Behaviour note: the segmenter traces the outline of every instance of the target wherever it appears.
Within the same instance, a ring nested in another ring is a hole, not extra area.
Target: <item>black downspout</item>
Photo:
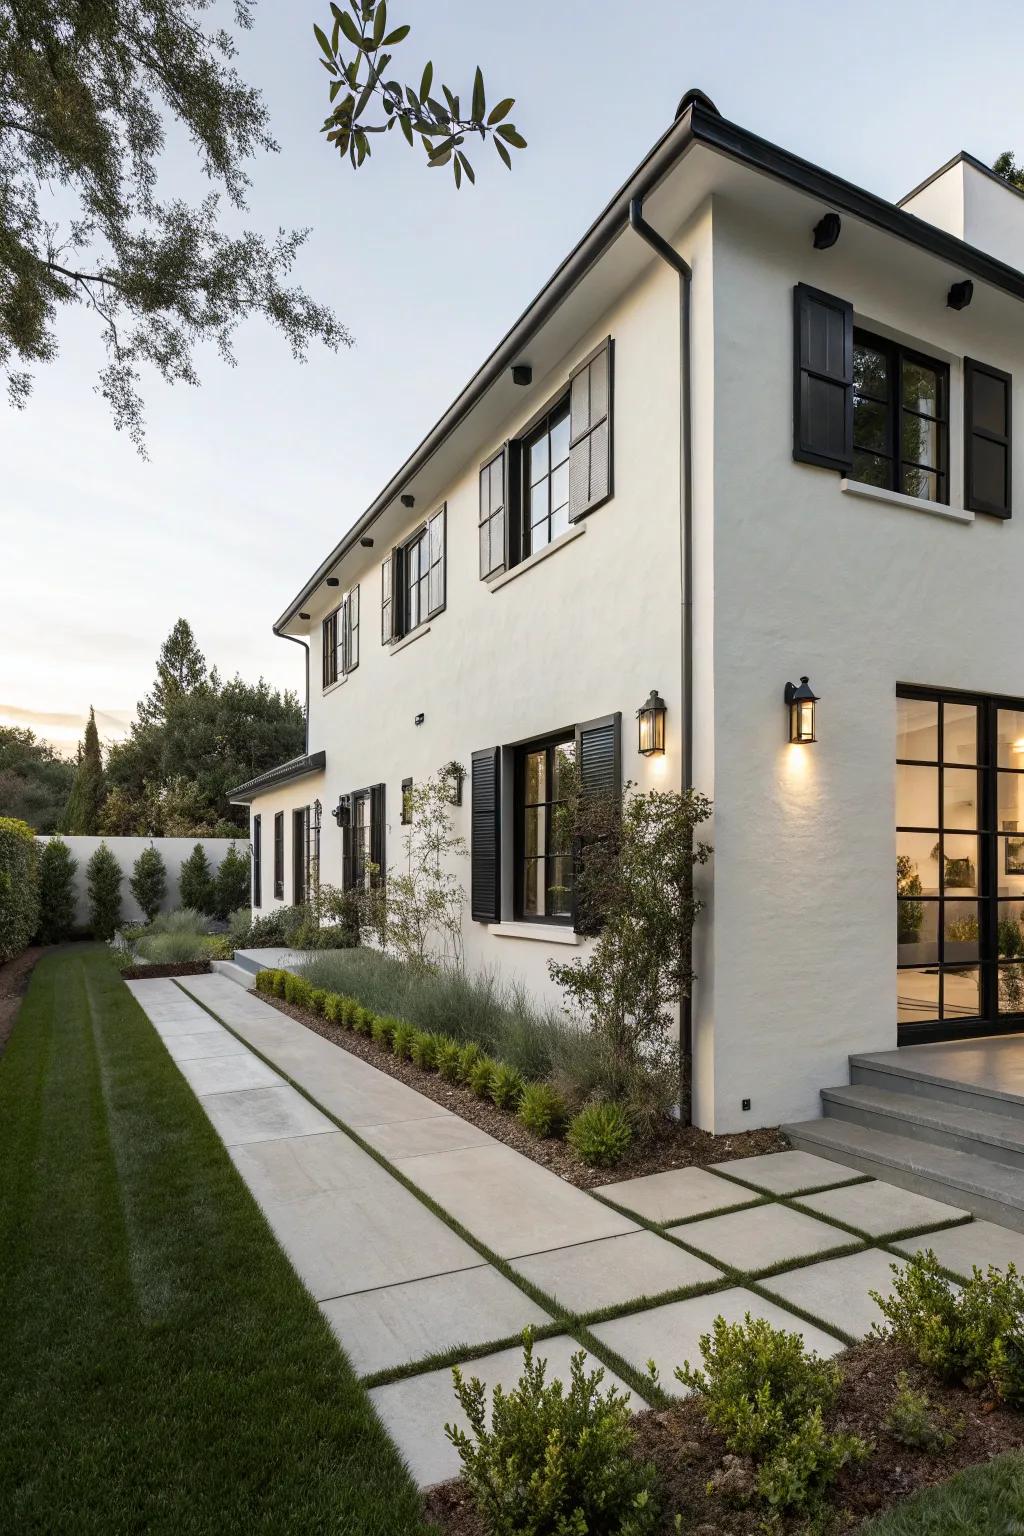
[[[680,498],[681,506],[682,668],[683,720],[682,785],[684,793],[693,788],[693,609],[692,550],[693,538],[691,371],[691,342],[690,335],[692,270],[671,244],[643,219],[643,199],[635,196],[629,203],[629,226],[664,260],[678,273],[680,284]],[[686,1064],[686,1081],[680,1083],[680,1117],[688,1124],[692,1122],[693,1023],[692,998],[688,994],[680,1004],[680,1041],[682,1061]]]
[[[305,696],[304,719],[304,756],[309,754],[309,703],[310,687],[309,670],[310,658],[309,643],[301,638],[287,634],[280,634],[279,637],[296,643],[303,647],[305,652]]]

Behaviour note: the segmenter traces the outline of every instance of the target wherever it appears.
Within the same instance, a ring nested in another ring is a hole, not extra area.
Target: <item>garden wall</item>
[[[97,847],[104,842],[117,859],[124,877],[121,889],[122,919],[126,922],[144,921],[143,915],[130,890],[129,882],[135,863],[141,852],[152,844],[159,850],[167,870],[167,893],[161,910],[170,911],[180,906],[179,883],[181,866],[198,842],[203,846],[214,874],[229,848],[236,846],[248,853],[248,839],[241,835],[237,840],[227,838],[150,837],[140,836],[68,836],[64,839],[77,863],[74,879],[76,909],[75,924],[83,927],[88,925],[88,906],[86,888],[86,865]],[[36,840],[42,845],[49,841],[49,837],[40,837]]]

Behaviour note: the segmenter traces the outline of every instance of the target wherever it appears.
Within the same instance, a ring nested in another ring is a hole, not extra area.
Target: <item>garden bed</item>
[[[209,973],[211,969],[209,960],[200,960],[167,964],[141,964],[125,968],[121,972],[122,978],[126,980],[157,979],[200,975]]]
[[[964,1468],[989,1462],[995,1455],[1024,1448],[1024,1416],[956,1387],[942,1387],[897,1344],[871,1340],[839,1356],[844,1376],[837,1417],[848,1428],[875,1442],[875,1453],[861,1469],[842,1474],[829,1503],[836,1516],[835,1529],[848,1531],[862,1526],[877,1514],[920,1490],[942,1483]],[[708,1427],[700,1399],[692,1397],[664,1410],[652,1410],[635,1418],[638,1457],[655,1463],[663,1491],[664,1531],[672,1531],[675,1512],[681,1512],[683,1536],[746,1536],[762,1527],[757,1507],[731,1505],[719,1494],[706,1492],[708,1481],[721,1471],[727,1453],[723,1439]],[[893,1399],[895,1377],[902,1368],[914,1387],[927,1391],[933,1407],[964,1423],[955,1443],[938,1453],[928,1453],[894,1441],[881,1425]],[[457,1479],[426,1494],[427,1514],[447,1536],[485,1536],[485,1528],[476,1515],[464,1484]],[[805,1519],[794,1517],[779,1523],[778,1532],[806,1531]]]
[[[0,966],[0,1053],[1,1055],[13,1028],[23,995],[27,989],[33,968],[44,951],[42,946],[31,946],[16,957]]]
[[[311,1012],[264,992],[262,999],[316,1033],[411,1087],[582,1189],[674,1168],[704,1166],[719,1161],[785,1150],[789,1144],[778,1128],[765,1128],[720,1137],[667,1120],[663,1133],[653,1142],[633,1149],[614,1168],[594,1169],[586,1166],[566,1141],[554,1139],[540,1140],[524,1128],[515,1116],[476,1096],[465,1086],[450,1083],[407,1060],[400,1060],[367,1036],[354,1033]]]

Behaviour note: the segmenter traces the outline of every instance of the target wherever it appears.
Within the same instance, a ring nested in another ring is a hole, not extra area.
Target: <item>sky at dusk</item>
[[[428,55],[442,79],[467,90],[479,61],[492,98],[516,96],[515,123],[530,142],[508,174],[487,145],[474,155],[478,186],[456,192],[449,172],[432,172],[395,135],[357,175],[339,161],[318,132],[328,101],[311,24],[329,24],[329,6],[265,0],[240,44],[239,69],[266,96],[281,154],[254,160],[248,224],[271,236],[279,226],[312,228],[294,277],[347,323],[356,345],[335,355],[320,349],[298,367],[280,336],[254,321],[237,333],[237,368],[202,352],[198,390],[146,378],[148,462],[119,434],[94,386],[104,356],[96,325],[82,309],[60,319],[58,361],[39,371],[27,410],[4,410],[0,442],[0,723],[29,725],[64,751],[73,749],[90,703],[106,740],[121,734],[150,682],[159,645],[179,615],[188,618],[204,651],[220,671],[302,690],[301,652],[271,634],[272,623],[316,566],[406,457],[672,118],[680,94],[694,84],[709,93],[725,116],[885,197],[898,198],[962,147],[990,162],[1004,148],[1024,156],[1024,7],[1014,4],[791,3],[613,5],[606,0],[437,0],[391,0],[389,20],[414,24],[395,61],[415,81]],[[166,154],[166,188],[202,194],[188,145],[175,139]]]

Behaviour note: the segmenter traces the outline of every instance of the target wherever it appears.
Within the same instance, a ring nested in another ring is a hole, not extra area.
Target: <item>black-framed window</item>
[[[284,900],[284,811],[275,813],[274,819],[274,898],[278,900]]]
[[[479,474],[479,549],[480,577],[484,579],[504,569],[506,564],[506,452],[504,448],[481,468]]]
[[[401,791],[400,824],[406,826],[411,825],[413,818],[413,801],[412,796],[413,780],[410,776],[402,780]]]
[[[573,922],[573,830],[570,794],[576,761],[576,733],[572,732],[522,746],[516,750],[515,775],[515,815],[516,869],[515,916],[521,920],[569,924]]]
[[[388,645],[395,637],[395,611],[393,585],[394,579],[395,553],[394,550],[381,564],[381,634],[382,644]]]
[[[337,608],[323,620],[322,628],[323,688],[328,688],[337,682],[339,678],[355,670],[359,661],[359,625],[360,591],[358,583],[344,598]]]
[[[944,504],[949,502],[948,450],[949,422],[949,370],[946,364],[880,336],[854,328],[853,480]]]
[[[309,889],[310,827],[310,806],[293,809],[292,817],[293,826],[292,845],[293,885],[293,903],[298,906],[306,901]]]
[[[394,549],[388,559],[382,563],[381,628],[382,644],[389,644],[407,635],[439,614],[446,607],[446,505],[442,507],[410,537]]]
[[[523,554],[525,558],[551,542],[569,528],[570,455],[570,407],[568,394],[555,405],[523,443]]]
[[[968,357],[964,359],[965,477],[965,507],[970,510],[1008,519],[1012,512],[1012,378],[1008,373]]]
[[[260,814],[254,814],[252,822],[252,906],[257,909],[262,906],[262,818]]]

